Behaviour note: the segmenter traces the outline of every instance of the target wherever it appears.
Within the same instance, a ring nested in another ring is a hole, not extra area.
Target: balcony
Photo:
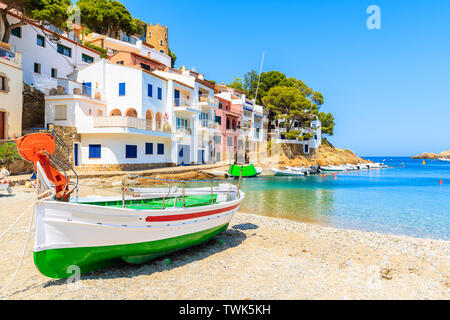
[[[184,98],[175,98],[174,101],[174,106],[177,107],[191,107],[191,103],[188,99]]]
[[[20,54],[17,54],[5,49],[1,47],[0,48],[0,61],[5,61],[11,64],[12,64],[20,66],[21,63]]]
[[[219,103],[218,99],[213,96],[209,94],[200,94],[199,97],[199,103],[202,104],[208,104],[212,105],[216,107],[218,107]]]
[[[177,127],[176,133],[177,135],[184,136],[191,136],[192,134],[192,130],[189,128],[179,127],[178,129]]]
[[[201,129],[207,129],[218,130],[219,128],[219,123],[207,120],[200,120],[200,123]]]
[[[142,119],[131,117],[113,116],[111,117],[94,117],[94,128],[132,128],[136,129],[147,130],[148,126],[146,119]]]

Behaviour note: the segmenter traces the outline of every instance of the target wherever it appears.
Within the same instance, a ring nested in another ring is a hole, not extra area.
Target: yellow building
[[[159,52],[167,55],[169,54],[168,33],[168,28],[165,26],[150,24],[152,25],[146,25],[146,43],[154,47]]]
[[[20,53],[11,53],[9,44],[0,42],[0,141],[22,135],[22,120],[23,98],[23,73]]]

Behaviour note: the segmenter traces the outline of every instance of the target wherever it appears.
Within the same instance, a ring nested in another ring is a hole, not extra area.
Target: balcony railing
[[[147,120],[143,119],[131,117],[113,116],[109,117],[94,117],[94,128],[113,128],[117,127],[122,128],[133,128],[138,129],[147,130]]]
[[[219,123],[207,120],[202,120],[201,119],[200,124],[202,128],[215,129],[219,129]]]
[[[207,103],[218,106],[219,102],[218,99],[211,95],[207,94],[200,94],[199,97],[199,102],[202,103]]]
[[[8,50],[4,49],[0,47],[0,60],[5,60],[15,64],[20,64],[19,54],[16,54]]]
[[[184,98],[175,98],[174,101],[174,106],[177,107],[190,107],[191,105],[191,103],[188,99]]]
[[[177,127],[176,133],[177,135],[190,136],[192,135],[192,130],[189,128],[179,127],[178,129]]]

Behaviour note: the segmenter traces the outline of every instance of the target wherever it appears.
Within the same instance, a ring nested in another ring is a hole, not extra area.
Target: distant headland
[[[450,149],[449,151],[445,151],[439,154],[431,153],[426,153],[426,152],[416,156],[413,156],[412,159],[450,159]]]

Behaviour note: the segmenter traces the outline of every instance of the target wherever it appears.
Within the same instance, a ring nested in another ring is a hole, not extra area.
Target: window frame
[[[162,88],[160,87],[158,87],[158,97],[157,95],[158,100],[162,100],[163,92],[162,93]]]
[[[20,26],[18,27],[17,27],[11,30],[11,35],[15,35],[14,36],[19,38],[22,39],[22,27]],[[15,30],[19,30],[18,34],[15,33]]]
[[[86,63],[91,64],[94,62],[94,57],[92,57],[84,53],[82,53],[82,61]],[[89,60],[91,61],[86,61]]]
[[[42,67],[40,63],[34,62],[34,73],[39,74],[41,74],[42,69],[41,71],[41,69]],[[38,71],[36,71],[36,67],[37,67]]]
[[[145,143],[145,155],[154,155],[154,143]]]
[[[36,39],[37,46],[45,48],[46,47],[45,38],[45,37],[39,34],[37,34],[37,41]],[[39,45],[39,40],[43,41],[42,42],[42,46],[40,43]]]
[[[122,82],[123,83],[119,83],[119,97],[126,96],[126,83]]]
[[[54,121],[67,121],[67,105],[55,105]],[[62,108],[64,107],[65,109],[65,113],[64,118],[58,118],[57,115],[57,110],[58,108]]]
[[[51,77],[54,78],[58,78],[58,70],[55,68],[51,68]]]
[[[102,153],[102,149],[101,144],[89,144],[89,159],[101,159]],[[96,148],[95,151],[97,151],[94,156],[94,148]],[[98,151],[98,155],[97,157],[97,153]]]
[[[158,143],[157,146],[157,155],[165,155],[165,144],[161,143]],[[162,148],[162,153],[161,150],[161,146]]]
[[[57,45],[57,51],[58,53],[71,58],[72,56],[72,48],[65,46],[59,43]],[[64,53],[67,52],[64,50],[68,50],[68,54]]]
[[[153,96],[153,86],[152,84],[148,84],[147,89],[147,96],[152,98]]]
[[[128,159],[137,159],[138,157],[138,146],[136,145],[125,145],[125,158]],[[130,152],[132,152],[131,156],[130,153]]]

